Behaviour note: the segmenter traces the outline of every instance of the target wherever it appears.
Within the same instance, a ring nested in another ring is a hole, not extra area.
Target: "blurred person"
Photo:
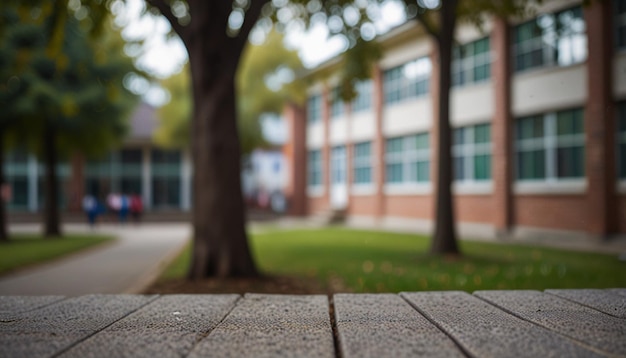
[[[129,212],[130,205],[130,201],[128,196],[124,194],[123,194],[119,196],[119,211],[118,209],[119,216],[119,220],[121,223],[125,223]]]
[[[82,206],[84,211],[87,216],[89,225],[93,228],[96,222],[97,217],[99,212],[99,207],[97,199],[93,195],[87,194],[89,195],[85,195],[82,201]]]
[[[143,205],[142,200],[140,196],[136,194],[134,194],[130,196],[130,212],[134,222],[139,223],[140,222],[140,218],[143,210]]]

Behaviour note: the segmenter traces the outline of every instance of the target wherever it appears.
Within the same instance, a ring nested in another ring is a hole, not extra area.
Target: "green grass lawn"
[[[328,287],[329,282],[340,282],[348,289],[354,292],[390,292],[432,290],[458,290],[471,291],[488,289],[600,288],[613,287],[626,287],[626,262],[620,262],[616,256],[518,245],[461,241],[463,256],[459,258],[433,257],[426,254],[430,238],[416,235],[353,230],[337,228],[319,230],[277,231],[254,235],[251,239],[251,244],[258,267],[265,274],[303,277],[318,280]],[[190,251],[186,250],[164,273],[163,279],[183,277],[189,262]]]
[[[108,236],[96,235],[67,235],[61,238],[55,239],[44,239],[39,235],[13,235],[9,243],[4,244],[0,244],[0,274],[6,273],[13,270],[43,262],[98,244],[111,240],[112,238]]]

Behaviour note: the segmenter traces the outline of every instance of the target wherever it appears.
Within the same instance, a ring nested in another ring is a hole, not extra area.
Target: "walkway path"
[[[94,232],[116,235],[119,239],[114,243],[105,245],[99,248],[89,249],[85,252],[76,254],[64,259],[23,271],[0,279],[0,295],[63,295],[70,296],[94,293],[138,293],[154,279],[164,265],[179,252],[190,236],[190,226],[186,224],[143,224],[139,226],[104,225],[97,228]],[[84,225],[67,225],[63,228],[68,232],[84,232],[90,229]],[[12,228],[13,231],[31,231],[38,230],[38,225],[21,225]]]

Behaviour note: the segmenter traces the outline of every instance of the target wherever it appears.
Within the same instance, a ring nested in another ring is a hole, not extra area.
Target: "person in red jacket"
[[[140,220],[141,215],[143,210],[143,205],[142,200],[140,196],[136,194],[134,194],[130,196],[130,208],[129,206],[131,216],[137,224]]]

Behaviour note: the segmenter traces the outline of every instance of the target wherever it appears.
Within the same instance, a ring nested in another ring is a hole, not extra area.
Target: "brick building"
[[[464,24],[458,24],[451,94],[451,121],[453,128],[454,205],[459,231],[464,236],[508,234],[520,235],[545,233],[602,237],[626,232],[626,1],[615,0],[582,5],[580,1],[561,0],[543,3],[534,18],[518,20],[488,19],[482,31]],[[416,22],[411,21],[377,38],[383,49],[383,56],[373,69],[371,79],[357,85],[358,97],[350,104],[336,99],[338,60],[333,59],[312,70],[310,75],[331,74],[310,86],[308,100],[304,108],[293,105],[286,108],[285,115],[289,123],[290,139],[284,149],[289,167],[288,195],[291,214],[312,215],[330,210],[343,211],[350,222],[376,222],[390,226],[408,225],[426,231],[431,230],[435,203],[433,177],[438,159],[433,141],[436,137],[436,54],[429,38]]]
[[[58,164],[57,169],[60,184],[59,191],[60,204],[65,211],[81,211],[81,199],[87,192],[103,200],[110,193],[138,194],[142,197],[145,209],[149,211],[188,211],[191,206],[191,161],[189,151],[161,148],[153,142],[152,135],[158,124],[155,112],[155,108],[143,102],[135,110],[129,122],[129,132],[121,147],[116,148],[104,157],[87,160],[79,155]],[[10,152],[5,158],[5,167],[6,179],[11,189],[11,198],[7,204],[10,212],[40,212],[43,208],[44,168],[40,161],[34,154],[18,149]]]

